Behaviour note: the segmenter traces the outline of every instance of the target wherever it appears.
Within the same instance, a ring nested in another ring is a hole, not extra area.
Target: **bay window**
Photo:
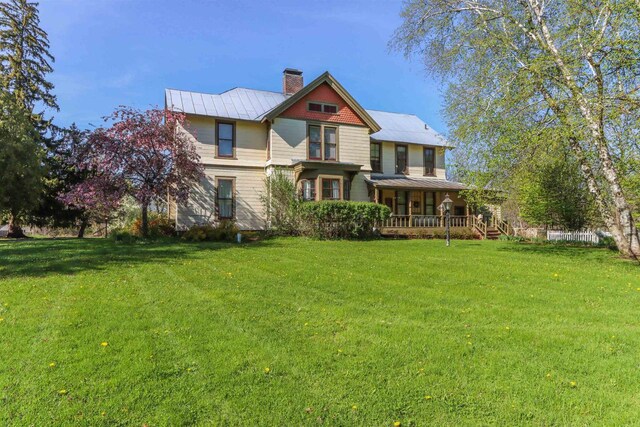
[[[340,200],[340,179],[328,178],[322,178],[322,200]]]

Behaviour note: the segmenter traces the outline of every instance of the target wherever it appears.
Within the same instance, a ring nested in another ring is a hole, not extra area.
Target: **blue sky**
[[[52,52],[56,59],[52,76],[61,109],[55,116],[57,124],[66,125],[75,122],[82,127],[101,124],[101,118],[120,104],[142,108],[163,104],[164,87],[212,93],[218,93],[236,86],[281,91],[282,69],[290,67],[302,69],[307,83],[328,69],[365,108],[416,114],[438,131],[445,132],[446,126],[441,116],[441,92],[438,82],[427,77],[419,60],[408,61],[400,54],[388,50],[387,44],[394,30],[400,23],[401,2],[387,0],[335,1],[319,0],[310,1],[114,0],[45,0],[40,3],[41,25],[49,34]]]

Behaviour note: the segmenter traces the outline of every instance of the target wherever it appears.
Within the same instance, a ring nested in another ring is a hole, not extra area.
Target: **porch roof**
[[[397,188],[411,190],[464,190],[468,188],[467,186],[461,183],[444,179],[425,177],[416,178],[404,176],[397,177],[395,176],[382,176],[378,177],[372,177],[366,180],[368,184],[369,184],[376,188],[387,188],[392,189]]]

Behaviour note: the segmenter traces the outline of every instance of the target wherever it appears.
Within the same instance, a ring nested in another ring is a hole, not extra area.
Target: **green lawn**
[[[302,239],[275,239],[244,245],[210,244],[117,244],[102,240],[34,240],[26,242],[0,242],[0,425],[278,425],[345,425],[390,426],[398,420],[403,426],[491,424],[514,425],[637,424],[640,411],[640,268],[607,250],[542,246],[501,242],[456,241],[447,249],[442,241],[321,242]]]

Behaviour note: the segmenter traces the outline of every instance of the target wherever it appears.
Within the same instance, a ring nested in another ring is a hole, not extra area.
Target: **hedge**
[[[323,239],[344,238],[364,238],[374,235],[378,226],[391,215],[391,211],[387,206],[369,202],[331,201],[321,201],[317,202],[307,202],[301,203],[299,209],[301,228],[301,234]]]

